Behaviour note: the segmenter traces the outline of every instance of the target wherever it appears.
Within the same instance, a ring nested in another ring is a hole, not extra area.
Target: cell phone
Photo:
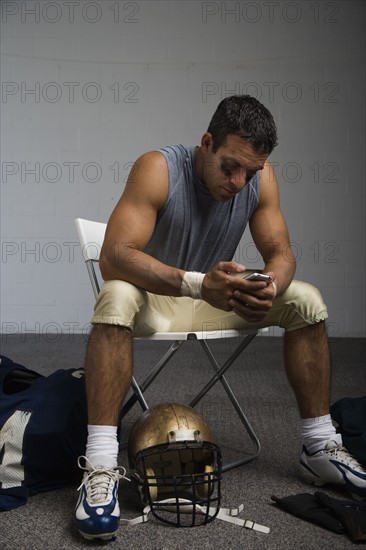
[[[230,272],[229,274],[235,277],[245,279],[256,281],[272,282],[273,280],[271,276],[264,274],[260,272],[254,272],[252,271],[248,273],[248,271],[243,271],[245,272],[238,273],[234,273]]]
[[[273,280],[271,276],[261,273],[257,272],[255,272],[243,277],[246,279],[256,281],[272,282],[272,280]]]

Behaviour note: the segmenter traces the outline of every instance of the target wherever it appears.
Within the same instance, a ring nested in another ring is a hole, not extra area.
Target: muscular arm
[[[109,220],[101,253],[100,264],[101,272],[104,280],[119,279],[124,280],[153,293],[174,296],[180,296],[180,289],[184,271],[164,264],[142,251],[150,239],[154,229],[158,212],[165,203],[168,193],[168,171],[165,159],[158,151],[145,154],[137,160],[128,179],[124,193],[115,208]]]
[[[287,225],[280,207],[279,191],[276,177],[273,169],[269,162],[267,161],[261,174],[260,193],[260,200],[259,205],[251,219],[250,224],[250,228],[253,239],[265,263],[263,272],[274,272],[277,289],[277,294],[282,293],[290,284],[294,275],[296,267],[296,262],[290,246],[289,235]]]

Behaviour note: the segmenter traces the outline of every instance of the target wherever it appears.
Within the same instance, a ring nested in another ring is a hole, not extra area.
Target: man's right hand
[[[232,307],[229,303],[232,299],[235,291],[238,287],[238,279],[229,273],[240,273],[245,271],[245,266],[236,262],[225,262],[223,261],[218,264],[209,272],[204,277],[201,291],[202,299],[211,305],[225,311],[231,311]]]
[[[207,273],[203,280],[201,294],[203,299],[211,305],[225,311],[232,311],[244,319],[249,322],[256,322],[260,321],[265,317],[272,306],[275,293],[275,288],[272,283],[247,279],[234,276],[246,270],[244,266],[235,262],[220,262],[211,272]],[[272,277],[275,282],[275,272],[268,272]]]

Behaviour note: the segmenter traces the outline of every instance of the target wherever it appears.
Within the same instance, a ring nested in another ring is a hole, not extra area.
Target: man
[[[317,484],[330,482],[344,484],[353,493],[366,497],[366,472],[342,446],[341,438],[335,431],[329,414],[330,362],[324,321],[327,317],[327,310],[318,290],[306,283],[294,281],[295,260],[291,252],[288,230],[280,207],[278,183],[268,158],[277,141],[275,124],[269,111],[251,96],[231,96],[220,103],[198,147],[173,146],[144,154],[135,163],[122,196],[109,220],[100,260],[100,267],[105,282],[97,301],[93,320],[94,328],[87,348],[86,377],[89,422],[85,472],[75,515],[75,522],[80,532],[87,538],[111,538],[117,530],[119,517],[117,493],[119,475],[117,464],[118,445],[116,436],[120,410],[132,378],[132,337],[159,331],[199,330],[207,323],[215,322],[227,328],[282,326],[285,330],[285,369],[299,406],[304,446],[300,460],[305,480]],[[245,266],[231,260],[247,224],[264,262],[263,272],[271,276],[273,282],[251,281],[234,276],[245,271]]]

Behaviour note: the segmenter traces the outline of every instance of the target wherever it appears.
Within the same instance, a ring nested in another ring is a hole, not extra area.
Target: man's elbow
[[[102,250],[100,256],[99,263],[99,267],[101,275],[104,281],[110,280],[114,278],[112,272],[112,266],[107,254]]]

